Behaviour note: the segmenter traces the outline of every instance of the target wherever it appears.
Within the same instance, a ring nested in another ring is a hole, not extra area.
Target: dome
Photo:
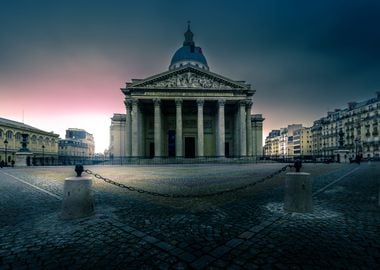
[[[183,46],[177,50],[172,58],[170,66],[170,69],[174,68],[181,65],[190,64],[197,65],[202,68],[209,69],[207,63],[206,59],[202,52],[202,49],[199,47],[193,47],[193,49],[189,46]]]
[[[190,26],[188,26],[188,30],[185,33],[185,40],[182,47],[177,50],[173,56],[170,63],[169,70],[175,69],[188,64],[204,69],[209,70],[209,68],[205,57],[203,54],[201,47],[196,47],[193,41],[193,34],[190,29]]]

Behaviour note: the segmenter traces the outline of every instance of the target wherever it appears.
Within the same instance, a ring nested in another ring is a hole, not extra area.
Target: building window
[[[22,137],[20,133],[16,133],[15,138],[16,136],[16,140],[21,141],[22,139]]]
[[[13,137],[13,132],[11,131],[7,131],[6,134],[7,139],[12,139]]]
[[[0,138],[4,137],[3,136],[3,132],[0,128]]]

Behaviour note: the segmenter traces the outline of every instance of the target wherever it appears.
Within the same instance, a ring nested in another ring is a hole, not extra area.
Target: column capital
[[[247,100],[239,100],[238,102],[239,106],[246,106],[247,102]]]
[[[183,100],[182,98],[175,98],[175,102],[176,106],[182,106]]]
[[[125,99],[124,102],[126,108],[129,109],[131,108],[132,104],[132,100],[130,99]]]
[[[161,99],[157,98],[155,98],[154,97],[153,102],[155,106],[159,106],[161,103]]]
[[[132,99],[132,105],[134,106],[138,105],[139,102],[138,99]]]
[[[253,104],[253,101],[251,100],[246,100],[246,104],[247,108],[251,108]]]
[[[220,106],[224,106],[226,101],[225,99],[218,99],[218,105]]]
[[[204,99],[202,98],[198,98],[196,101],[198,106],[202,107],[204,104]]]

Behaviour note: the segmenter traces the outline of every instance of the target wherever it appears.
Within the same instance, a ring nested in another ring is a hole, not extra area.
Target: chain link
[[[135,187],[130,186],[123,184],[102,176],[87,169],[84,170],[87,174],[92,175],[96,178],[105,182],[116,186],[122,188],[126,189],[133,192],[137,192],[141,194],[146,194],[159,197],[172,198],[202,198],[222,195],[228,193],[239,191],[256,185],[264,182],[283,172],[285,172],[288,167],[291,167],[291,165],[287,165],[279,170],[255,182],[250,183],[246,185],[238,187],[232,189],[228,189],[212,193],[204,194],[172,194],[155,192],[142,189]]]

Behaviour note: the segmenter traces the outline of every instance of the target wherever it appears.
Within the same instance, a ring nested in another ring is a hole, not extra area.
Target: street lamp
[[[355,140],[355,153],[357,159],[358,153],[358,147],[360,140],[361,139],[357,137]]]
[[[42,145],[42,157],[43,155],[42,162],[42,166],[44,166],[44,151],[45,147],[46,146]]]
[[[7,147],[8,143],[7,139],[4,140],[5,150],[5,167],[7,167],[8,158],[7,155]]]

